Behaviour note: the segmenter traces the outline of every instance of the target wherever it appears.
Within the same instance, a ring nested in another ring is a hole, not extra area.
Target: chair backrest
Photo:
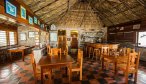
[[[36,64],[33,53],[31,55],[30,53],[32,67],[33,67],[34,76],[36,77],[36,73],[37,75],[36,70]]]
[[[123,54],[125,55],[123,56],[128,56],[129,54],[130,52],[131,54],[131,48],[124,48]]]
[[[92,53],[93,51],[93,47],[89,46],[91,47],[88,47],[89,51],[89,53]]]
[[[83,51],[82,50],[78,50],[78,62],[81,69],[82,69],[83,59]]]
[[[61,48],[51,48],[51,55],[60,55],[61,57]]]
[[[68,54],[68,45],[66,45],[65,52],[67,56]]]
[[[109,46],[102,46],[101,51],[101,55],[109,55]]]
[[[118,44],[109,44],[109,48],[110,50],[117,51],[118,49]]]
[[[47,54],[50,54],[51,50],[51,48],[49,44],[47,46]]]
[[[77,60],[77,61],[81,59],[81,54],[80,56],[81,50],[82,49],[78,49]]]
[[[96,44],[95,47],[97,49],[101,48],[102,46],[102,44]]]
[[[132,68],[132,70],[137,71],[138,69],[139,64],[140,52],[136,53],[138,52],[131,52],[133,53],[129,53],[128,58],[127,67],[126,67],[129,72],[130,68]]]

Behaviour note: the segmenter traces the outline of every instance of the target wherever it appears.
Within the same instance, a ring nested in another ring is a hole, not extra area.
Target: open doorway
[[[71,33],[71,49],[78,49],[78,31],[76,30],[72,30]]]
[[[63,53],[65,49],[66,51],[67,41],[66,34],[66,30],[58,30],[58,48],[61,48],[62,53]]]

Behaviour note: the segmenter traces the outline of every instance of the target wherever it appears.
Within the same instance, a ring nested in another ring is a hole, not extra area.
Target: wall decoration
[[[68,38],[67,37],[67,41],[70,41],[72,39]]]
[[[40,25],[40,21],[38,19],[38,25]]]
[[[44,24],[41,24],[41,28],[44,28]]]
[[[140,29],[140,24],[135,24],[137,25],[133,25],[133,29]]]
[[[38,18],[34,17],[34,23],[37,24],[37,19]]]
[[[34,37],[35,37],[35,32],[29,32],[29,38]]]
[[[50,41],[53,42],[55,41],[56,43],[57,39],[57,32],[50,32]]]
[[[21,8],[21,18],[26,19],[26,10],[22,5]]]
[[[50,30],[57,30],[57,29],[56,25],[52,24]]]
[[[20,40],[22,41],[26,41],[26,33],[20,33]]]
[[[16,6],[15,6],[8,1],[6,0],[6,13],[10,14],[11,15],[16,17],[17,13],[17,9]]]
[[[40,32],[35,32],[35,35],[38,35],[39,33]]]
[[[138,46],[142,47],[146,47],[146,32],[144,31],[142,32],[138,32]]]
[[[33,18],[29,16],[29,23],[32,24],[33,24]]]

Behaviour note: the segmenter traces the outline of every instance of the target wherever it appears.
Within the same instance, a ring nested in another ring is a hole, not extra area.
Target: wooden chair
[[[109,56],[109,52],[110,54],[109,50],[109,46],[105,45],[101,47],[101,55],[100,59],[102,59],[103,56]]]
[[[35,80],[35,83],[37,83],[37,80],[41,79],[41,71],[40,67],[36,65],[35,61],[34,56],[33,54],[30,54],[31,58],[31,62],[33,69],[34,76]],[[51,83],[51,69],[50,71],[49,67],[42,69],[43,71],[43,79],[41,80],[44,80],[44,78],[47,74],[49,78],[49,83]]]
[[[88,53],[89,59],[91,56],[92,54],[93,56],[93,47],[89,46],[88,49]]]
[[[80,61],[81,57],[81,55],[80,55],[82,51],[81,49],[78,49],[77,60],[77,62]]]
[[[50,45],[47,45],[47,54],[50,55],[51,49]]]
[[[128,76],[130,73],[135,75],[134,78],[134,80],[135,84],[136,84],[137,80],[138,67],[139,65],[140,52],[136,53],[138,52],[131,52],[133,53],[129,53],[126,65],[125,63],[123,64],[118,64],[118,68],[123,71],[125,76],[125,80],[126,84],[128,84]]]
[[[68,45],[66,45],[66,47],[63,53],[65,54],[63,55],[68,55]]]
[[[116,52],[118,51],[118,44],[109,44],[109,47],[110,53],[108,54],[112,55]]]
[[[75,63],[72,67],[72,72],[80,72],[80,80],[82,80],[82,70],[83,58],[83,51],[79,50],[78,53],[78,61],[76,65]]]
[[[107,45],[103,45],[101,49],[101,54],[100,58],[102,65],[102,70],[104,67],[104,62],[106,62],[106,67],[108,67],[110,60],[106,57],[108,57],[110,52],[109,51],[109,46]]]
[[[92,60],[95,56],[97,61],[97,57],[100,57],[100,54],[101,50],[100,52],[101,44],[96,44],[93,51],[93,55]]]
[[[57,55],[61,56],[61,48],[51,48],[51,55]]]

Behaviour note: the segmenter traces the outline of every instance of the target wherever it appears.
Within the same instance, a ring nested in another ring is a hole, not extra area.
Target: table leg
[[[43,67],[41,67],[41,84],[43,84]]]
[[[104,57],[102,57],[102,63],[101,61],[102,66],[102,70],[104,70]]]
[[[117,73],[117,62],[115,62],[115,76]]]
[[[69,67],[69,83],[71,83],[72,79],[72,63],[70,63],[68,67]]]
[[[10,59],[12,62],[12,57],[11,52],[9,52],[10,54]]]
[[[24,62],[24,51],[22,51],[22,59]]]

